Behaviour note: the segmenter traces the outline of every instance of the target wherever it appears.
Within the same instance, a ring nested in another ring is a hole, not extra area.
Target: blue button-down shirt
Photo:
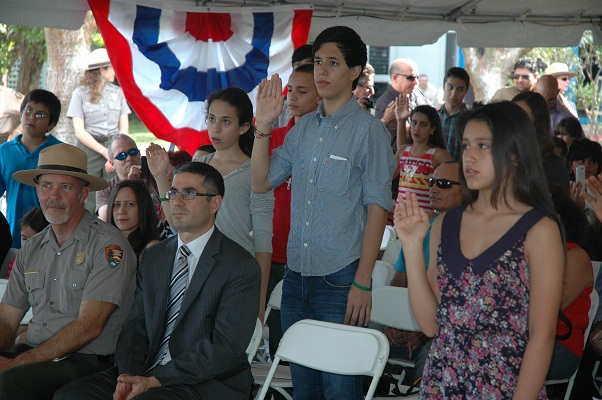
[[[389,210],[393,207],[390,190],[391,180],[395,167],[395,160],[390,148],[388,132],[381,122],[359,106],[355,98],[351,97],[349,101],[332,115],[325,116],[322,103],[316,112],[304,116],[287,135],[283,145],[273,152],[268,178],[272,187],[277,187],[292,177],[291,225],[287,249],[288,268],[307,276],[322,276],[337,272],[360,257],[362,240],[367,218],[367,205],[374,204]]]

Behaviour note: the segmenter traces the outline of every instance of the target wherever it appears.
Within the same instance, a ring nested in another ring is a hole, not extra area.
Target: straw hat
[[[107,188],[109,185],[106,180],[87,174],[87,156],[84,151],[72,145],[66,144],[56,144],[40,151],[37,169],[17,171],[13,175],[13,179],[30,186],[36,186],[35,180],[38,176],[46,174],[54,174],[72,176],[81,179],[88,183],[89,191],[97,191]]]
[[[568,75],[569,78],[577,76],[577,73],[573,72],[569,72],[569,70],[567,64],[563,63],[552,63],[551,65],[546,68],[544,74],[547,75],[551,75],[556,77],[559,76]]]
[[[86,56],[86,60],[87,66],[86,70],[90,70],[97,69],[103,67],[110,66],[111,64],[106,48],[100,48],[93,51]]]

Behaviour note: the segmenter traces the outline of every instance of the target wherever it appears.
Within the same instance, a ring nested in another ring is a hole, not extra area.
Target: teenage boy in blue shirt
[[[0,196],[6,191],[7,213],[6,217],[11,229],[12,239],[12,248],[21,248],[19,221],[29,210],[40,205],[36,194],[35,187],[22,184],[12,178],[13,173],[18,171],[37,168],[39,153],[45,148],[62,142],[48,133],[56,126],[61,112],[61,104],[59,99],[51,92],[41,89],[36,89],[27,94],[20,106],[22,133],[11,141],[0,145]]]
[[[283,144],[269,157],[270,122],[280,114],[284,99],[281,79],[276,75],[260,84],[257,97],[256,134],[252,157],[252,182],[254,192],[262,193],[279,186],[290,176],[292,180],[291,225],[287,249],[287,270],[284,280],[281,313],[283,332],[297,321],[307,318],[363,326],[370,322],[371,296],[371,275],[379,251],[386,220],[386,211],[392,209],[390,187],[395,165],[389,142],[389,134],[382,123],[359,105],[352,94],[367,60],[366,45],[352,28],[339,26],[326,29],[316,39],[313,45],[314,61],[314,80],[319,95],[324,99],[316,111],[303,116],[287,135]],[[363,399],[361,378],[323,373],[296,365],[291,365],[295,399]]]

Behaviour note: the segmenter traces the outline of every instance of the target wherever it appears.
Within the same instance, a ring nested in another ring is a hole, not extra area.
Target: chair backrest
[[[393,276],[393,266],[387,262],[381,260],[377,260],[374,267],[372,275],[372,286],[373,290],[385,286],[389,284]]]
[[[8,266],[10,262],[16,255],[19,250],[19,249],[14,248],[10,248],[2,263],[0,267],[0,278],[4,279],[8,278]]]
[[[394,266],[395,265],[400,254],[401,248],[401,242],[396,239],[390,242],[385,250],[381,259],[383,261],[385,261]]]
[[[364,375],[374,377],[366,399],[371,398],[381,375],[389,355],[389,342],[382,332],[368,328],[311,320],[302,320],[289,327],[284,334],[277,351],[272,369],[274,370],[280,360],[292,362],[310,368],[326,372],[345,375]]]
[[[389,244],[393,241],[397,239],[397,234],[393,226],[387,225],[386,224],[383,234],[383,238],[382,238],[380,250],[385,250]]]
[[[264,317],[264,321],[267,321],[269,315],[272,310],[280,310],[281,303],[282,293],[283,280],[281,280],[274,288],[269,298]]]
[[[403,330],[420,332],[421,330],[414,318],[411,310],[407,288],[389,286],[385,286],[372,291],[371,321],[383,325]]]
[[[596,281],[600,270],[601,264],[601,262],[599,261],[592,261],[592,265],[594,278],[594,282]]]
[[[588,327],[585,332],[584,337],[584,349],[588,340],[590,331],[598,310],[599,304],[599,296],[598,292],[594,288],[590,294],[590,309],[588,313],[588,317],[589,323]]]
[[[245,352],[247,353],[249,363],[251,363],[256,353],[261,341],[262,337],[263,329],[263,325],[259,319],[256,320],[256,325],[252,336],[249,344]]]

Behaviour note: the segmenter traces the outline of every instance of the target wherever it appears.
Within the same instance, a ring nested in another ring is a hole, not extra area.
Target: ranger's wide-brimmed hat
[[[87,164],[87,156],[84,151],[72,145],[66,144],[56,144],[40,151],[37,169],[30,170],[24,170],[16,172],[12,175],[14,180],[30,186],[36,186],[35,180],[38,176],[46,174],[55,174],[71,176],[81,179],[88,183],[89,191],[97,191],[107,188],[109,185],[107,181],[101,178],[90,175],[86,172]]]
[[[110,66],[111,64],[106,48],[100,48],[93,51],[86,56],[86,60],[87,66],[86,70],[90,70],[97,69],[103,67]]]
[[[573,72],[569,72],[568,65],[564,63],[556,63],[558,62],[550,64],[545,70],[545,75],[551,75],[556,77],[559,76],[568,75],[569,78],[577,76],[577,73]]]

